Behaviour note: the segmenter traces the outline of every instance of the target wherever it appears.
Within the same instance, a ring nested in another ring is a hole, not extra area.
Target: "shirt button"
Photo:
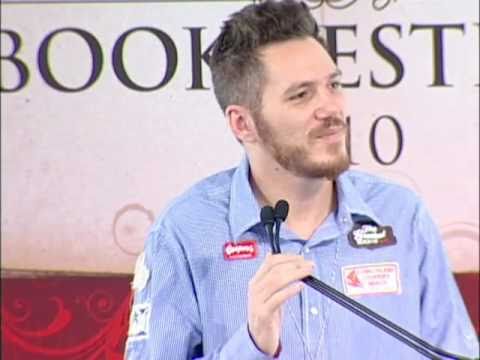
[[[317,308],[315,307],[311,307],[310,309],[310,313],[315,316],[318,315],[319,312]]]
[[[310,253],[310,250],[307,246],[304,251],[306,254]]]

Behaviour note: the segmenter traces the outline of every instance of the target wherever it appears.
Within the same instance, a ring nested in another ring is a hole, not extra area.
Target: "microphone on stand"
[[[338,304],[354,313],[378,328],[430,359],[435,360],[442,360],[437,356],[442,356],[456,360],[472,360],[472,359],[447,352],[432,345],[371,310],[365,306],[353,300],[347,296],[313,276],[306,276],[302,281]],[[262,207],[260,215],[262,224],[266,229],[271,246],[273,254],[280,254],[281,252],[279,241],[280,228],[281,224],[286,219],[289,209],[288,201],[280,200],[276,203],[274,210],[271,206]],[[272,231],[275,224],[275,235]]]

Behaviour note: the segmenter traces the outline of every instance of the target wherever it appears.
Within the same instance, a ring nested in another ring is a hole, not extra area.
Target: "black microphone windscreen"
[[[289,205],[287,201],[282,199],[277,202],[275,206],[274,215],[276,219],[280,219],[281,221],[285,221],[286,217],[287,218],[289,210]]]
[[[263,225],[270,224],[274,222],[274,211],[272,207],[270,206],[264,206],[261,210],[260,214],[261,222]]]

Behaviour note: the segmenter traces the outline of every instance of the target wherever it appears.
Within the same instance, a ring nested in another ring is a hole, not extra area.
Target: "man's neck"
[[[327,217],[336,207],[336,192],[334,186],[334,182],[323,178],[313,179],[296,176],[282,168],[277,166],[257,168],[251,166],[250,181],[256,198],[261,206],[268,205],[274,206],[277,201],[281,199],[287,200],[290,206],[290,210],[286,222],[288,227],[293,231],[302,239],[308,240]]]

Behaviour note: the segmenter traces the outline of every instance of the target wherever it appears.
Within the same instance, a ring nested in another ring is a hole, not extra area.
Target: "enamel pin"
[[[242,240],[244,241],[233,242],[229,242],[225,243],[223,250],[224,260],[236,260],[251,259],[257,257],[258,251],[257,244],[255,240]]]
[[[380,226],[369,224],[355,224],[352,229],[348,235],[348,238],[351,245],[356,248],[364,248],[373,249],[377,248],[396,244],[396,239],[393,233],[391,226]]]

